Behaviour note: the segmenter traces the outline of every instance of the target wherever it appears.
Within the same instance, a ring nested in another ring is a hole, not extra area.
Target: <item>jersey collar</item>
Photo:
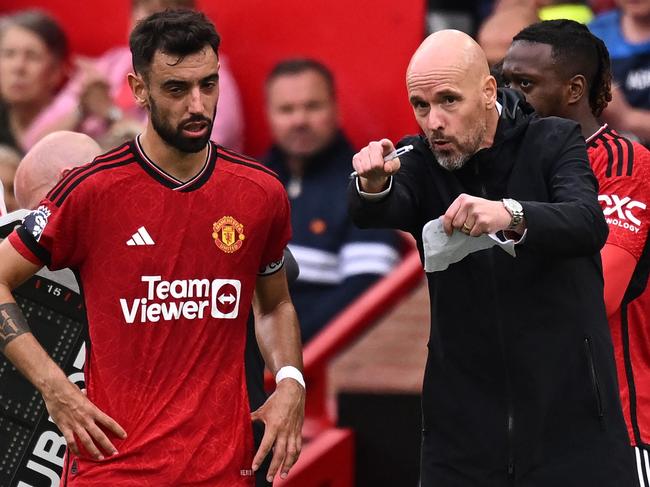
[[[208,144],[208,151],[205,162],[197,174],[187,181],[184,182],[179,180],[162,169],[147,156],[140,142],[140,134],[131,143],[133,152],[137,161],[145,171],[156,180],[165,186],[175,191],[186,192],[192,191],[199,188],[208,180],[212,173],[216,164],[217,152],[217,147],[210,141]]]

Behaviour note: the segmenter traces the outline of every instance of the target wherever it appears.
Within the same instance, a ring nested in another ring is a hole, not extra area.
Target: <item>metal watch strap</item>
[[[520,203],[513,199],[503,198],[502,202],[507,211],[511,214],[511,221],[508,227],[508,230],[512,230],[516,228],[522,221],[524,216],[522,207]]]

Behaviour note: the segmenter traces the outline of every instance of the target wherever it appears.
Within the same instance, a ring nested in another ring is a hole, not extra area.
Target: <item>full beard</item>
[[[153,99],[149,98],[149,102],[151,122],[154,129],[159,136],[170,146],[181,152],[188,153],[197,153],[204,149],[210,139],[214,120],[214,115],[212,120],[199,115],[193,116],[180,124],[175,130],[161,114]],[[204,136],[196,138],[185,137],[182,132],[184,126],[193,122],[207,122],[208,128]]]

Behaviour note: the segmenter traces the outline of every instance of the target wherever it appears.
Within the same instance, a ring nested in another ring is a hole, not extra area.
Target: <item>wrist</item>
[[[505,208],[509,214],[511,218],[509,224],[506,229],[510,231],[516,231],[521,228],[524,221],[524,214],[522,205],[517,201],[513,199],[506,198],[502,199],[502,203]]]
[[[275,376],[276,386],[282,381],[286,379],[292,379],[305,389],[306,389],[306,385],[301,371],[297,368],[293,366],[282,366],[278,371]]]
[[[44,398],[49,398],[61,390],[61,388],[67,386],[69,382],[62,370],[54,364],[49,367],[46,373],[41,376],[35,385],[36,387]]]
[[[387,177],[382,178],[378,179],[370,179],[359,176],[359,186],[362,191],[368,193],[379,193],[383,191],[387,188],[389,178]]]

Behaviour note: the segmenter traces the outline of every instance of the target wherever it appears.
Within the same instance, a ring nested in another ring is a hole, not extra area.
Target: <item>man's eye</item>
[[[532,87],[532,82],[530,80],[522,79],[520,82],[521,89],[522,88],[529,88],[531,85]]]
[[[457,98],[453,96],[445,96],[443,99],[444,104],[446,105],[450,105],[454,104],[457,100]]]
[[[507,88],[511,88],[511,84],[510,80],[504,80],[503,83],[504,87]]]

